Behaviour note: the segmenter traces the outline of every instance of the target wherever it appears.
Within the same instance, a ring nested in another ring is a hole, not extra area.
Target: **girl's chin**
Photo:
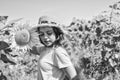
[[[51,47],[54,46],[50,43],[45,43],[45,46],[47,47]]]

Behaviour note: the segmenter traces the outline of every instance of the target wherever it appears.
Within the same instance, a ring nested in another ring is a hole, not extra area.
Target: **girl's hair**
[[[55,44],[57,45],[61,45],[62,40],[64,39],[64,35],[63,31],[59,28],[57,27],[53,27],[53,30],[55,34],[56,38]]]
[[[54,43],[56,45],[61,45],[61,43],[64,38],[64,34],[62,30],[60,28],[56,27],[52,26],[54,27],[52,27],[55,34],[56,40]],[[40,27],[39,28],[38,26],[37,31],[39,34]],[[39,36],[39,38],[41,43],[44,44],[40,38]]]

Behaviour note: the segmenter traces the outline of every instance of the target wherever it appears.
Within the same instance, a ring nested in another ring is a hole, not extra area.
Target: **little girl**
[[[40,56],[38,62],[38,79],[36,80],[64,80],[64,79],[66,75],[69,79],[70,80],[75,80],[76,74],[77,76],[76,71],[72,63],[68,54],[64,48],[62,47],[60,43],[62,39],[64,34],[62,30],[57,24],[57,23],[50,18],[45,16],[41,16],[43,17],[40,17],[38,26],[36,27],[38,28],[36,28],[39,34],[39,36],[40,42],[45,46],[43,47],[32,47],[34,48],[30,51],[35,54],[39,54]]]

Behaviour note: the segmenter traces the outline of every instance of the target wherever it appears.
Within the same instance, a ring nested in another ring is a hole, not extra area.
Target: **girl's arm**
[[[71,80],[77,80],[77,74],[75,69],[74,66],[71,65],[71,66],[64,68],[64,70],[69,78]]]

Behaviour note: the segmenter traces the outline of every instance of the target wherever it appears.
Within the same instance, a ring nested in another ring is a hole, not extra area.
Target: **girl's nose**
[[[47,39],[49,38],[47,34],[44,34],[44,38]]]

